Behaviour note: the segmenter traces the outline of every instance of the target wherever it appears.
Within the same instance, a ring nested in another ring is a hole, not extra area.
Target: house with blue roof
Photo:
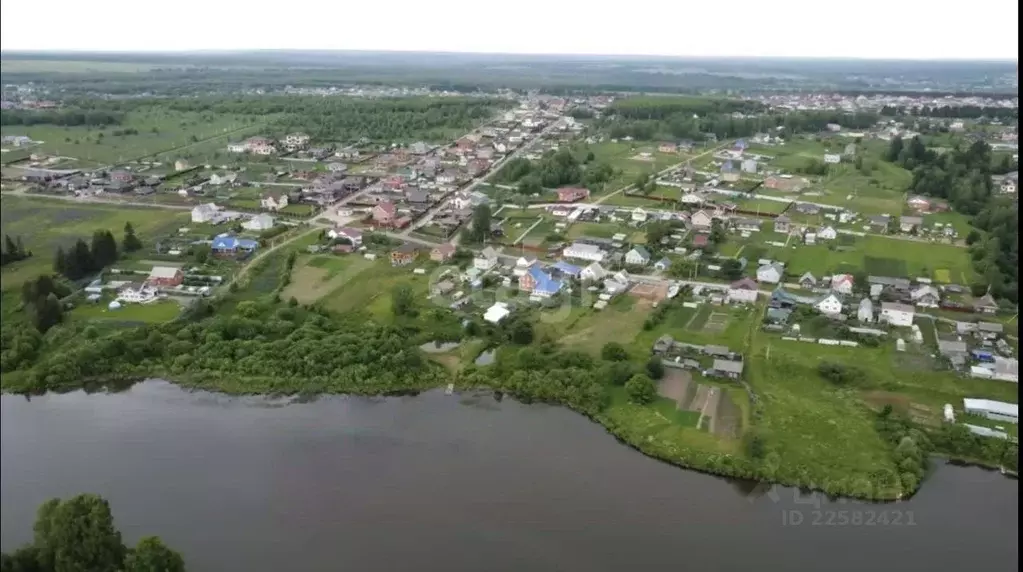
[[[549,297],[554,295],[561,291],[564,286],[563,282],[555,279],[538,265],[533,265],[528,271],[519,278],[519,288],[523,291],[528,292],[533,295],[544,297]]]
[[[578,278],[582,272],[581,268],[563,261],[559,261],[553,265],[553,268],[558,271],[562,275],[574,278]]]
[[[241,238],[229,235],[222,235],[215,237],[211,244],[211,251],[214,255],[230,257],[244,256],[249,254],[258,248],[258,242],[254,240]]]

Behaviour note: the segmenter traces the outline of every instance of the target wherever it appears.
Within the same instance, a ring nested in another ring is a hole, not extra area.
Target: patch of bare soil
[[[690,372],[670,368],[666,368],[665,374],[658,384],[658,394],[668,399],[674,400],[678,405],[678,409],[683,410],[687,408],[688,402],[692,399],[695,389]]]
[[[742,421],[742,410],[734,403],[729,394],[722,392],[711,430],[717,436],[733,439],[737,439],[741,435]]]

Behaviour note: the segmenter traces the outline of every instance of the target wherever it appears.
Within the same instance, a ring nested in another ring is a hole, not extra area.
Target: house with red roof
[[[375,205],[372,211],[372,217],[374,222],[379,225],[384,225],[388,226],[393,224],[397,211],[396,207],[393,202],[386,201]]]
[[[584,200],[589,197],[590,193],[589,189],[583,188],[566,187],[564,188],[560,188],[556,190],[558,202],[574,202]]]

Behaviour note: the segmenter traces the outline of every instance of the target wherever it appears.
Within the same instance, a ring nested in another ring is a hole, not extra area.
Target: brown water
[[[29,540],[36,507],[48,498],[93,491],[108,498],[127,542],[154,533],[182,552],[192,571],[528,571],[763,570],[793,572],[884,570],[1018,570],[1018,482],[980,469],[940,465],[914,500],[890,505],[825,502],[818,507],[796,502],[798,494],[787,488],[751,496],[748,485],[689,472],[651,460],[615,441],[598,426],[566,409],[431,392],[417,397],[376,399],[333,397],[302,403],[185,392],[165,382],[148,382],[116,395],[73,393],[32,398],[4,395],[2,401],[0,545],[6,550]]]

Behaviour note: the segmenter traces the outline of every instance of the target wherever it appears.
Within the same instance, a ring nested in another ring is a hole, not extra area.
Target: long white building
[[[965,413],[980,415],[993,420],[1003,421],[1011,423],[1018,423],[1018,404],[997,401],[986,399],[981,399],[965,398],[963,401]]]

